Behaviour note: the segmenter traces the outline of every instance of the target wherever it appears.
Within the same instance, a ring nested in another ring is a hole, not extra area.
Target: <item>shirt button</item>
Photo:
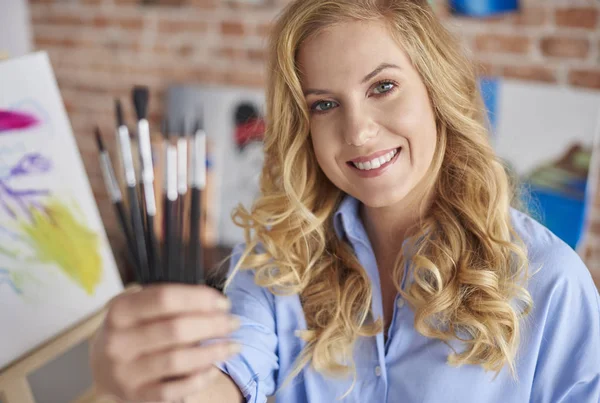
[[[402,298],[398,298],[396,303],[397,307],[401,309],[402,308],[404,307],[405,303],[404,299]]]
[[[381,368],[380,366],[376,366],[375,369],[375,374],[377,377],[381,376]]]

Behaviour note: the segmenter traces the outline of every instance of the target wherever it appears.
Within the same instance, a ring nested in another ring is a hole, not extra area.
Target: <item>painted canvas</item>
[[[0,63],[0,369],[99,309],[112,297],[122,291],[123,287],[72,132],[47,54],[40,52]]]

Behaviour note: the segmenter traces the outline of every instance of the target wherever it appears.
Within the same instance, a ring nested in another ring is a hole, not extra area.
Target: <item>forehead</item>
[[[404,51],[391,34],[387,25],[381,21],[349,21],[331,26],[310,37],[300,46],[297,59],[303,87],[322,87],[329,88],[333,85],[352,82],[358,84],[362,78],[383,62],[396,64],[402,68],[409,68],[411,63]]]

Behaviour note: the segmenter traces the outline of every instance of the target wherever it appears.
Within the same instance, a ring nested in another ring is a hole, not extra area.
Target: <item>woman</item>
[[[288,403],[341,401],[354,402],[598,402],[600,398],[600,306],[598,294],[583,263],[571,249],[531,218],[509,207],[513,199],[506,173],[489,146],[483,110],[472,68],[424,0],[297,0],[288,6],[272,32],[267,100],[268,122],[260,196],[249,212],[239,207],[233,218],[246,232],[246,244],[237,248],[225,290],[234,319],[226,313],[228,303],[207,287],[175,285],[155,286],[117,298],[111,305],[106,323],[93,344],[92,359],[98,387],[129,401],[170,400],[196,395],[187,402],[265,402],[266,396],[276,393],[277,401]]]

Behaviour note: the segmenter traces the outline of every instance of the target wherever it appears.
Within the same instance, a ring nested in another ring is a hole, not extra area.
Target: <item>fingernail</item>
[[[228,312],[231,308],[231,303],[229,299],[225,298],[220,298],[216,300],[216,308],[219,310]]]
[[[242,347],[240,344],[236,343],[233,343],[229,345],[229,353],[232,355],[237,354],[242,351]]]
[[[241,322],[240,321],[237,317],[232,317],[229,322],[230,328],[232,330],[237,330],[240,326]]]

